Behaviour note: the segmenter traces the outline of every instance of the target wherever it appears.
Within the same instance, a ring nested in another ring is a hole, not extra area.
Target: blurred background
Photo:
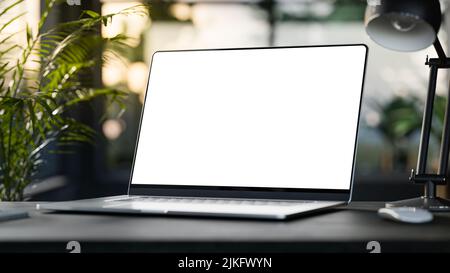
[[[428,67],[424,65],[426,55],[436,56],[433,48],[411,53],[401,53],[387,50],[373,43],[366,34],[363,22],[366,0],[180,0],[176,1],[74,0],[56,7],[50,16],[50,25],[79,17],[83,9],[90,9],[106,15],[140,3],[148,3],[150,7],[150,17],[133,16],[115,17],[111,25],[102,29],[102,35],[110,38],[122,32],[131,37],[132,49],[125,51],[119,56],[106,56],[110,61],[95,71],[93,77],[98,85],[113,87],[128,91],[127,110],[120,118],[112,118],[120,109],[105,109],[101,100],[80,108],[76,117],[95,128],[98,133],[95,145],[80,144],[74,154],[49,154],[45,165],[38,178],[39,183],[29,188],[30,200],[66,200],[126,193],[128,184],[139,120],[152,53],[157,50],[207,48],[284,46],[355,43],[366,43],[369,47],[369,54],[358,143],[354,200],[393,200],[421,195],[422,187],[408,182],[409,171],[416,165],[423,105],[428,83]],[[430,171],[437,168],[438,150],[448,84],[448,74],[442,73],[438,77],[437,100],[429,160]],[[36,26],[42,11],[44,0],[28,0],[18,10],[27,11],[27,16],[21,19]],[[450,22],[445,19],[438,36],[447,50]],[[443,11],[447,14],[448,1],[441,1]],[[443,187],[439,189],[441,195],[446,195],[447,190]],[[103,120],[99,119],[106,111],[108,117]],[[19,22],[12,28],[22,28]]]

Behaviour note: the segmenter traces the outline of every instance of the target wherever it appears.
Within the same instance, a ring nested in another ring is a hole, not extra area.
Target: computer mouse
[[[390,208],[380,208],[377,214],[383,218],[399,222],[408,223],[413,223],[415,224],[431,222],[433,219],[433,214],[428,211],[428,210],[420,208],[410,207],[394,207]]]

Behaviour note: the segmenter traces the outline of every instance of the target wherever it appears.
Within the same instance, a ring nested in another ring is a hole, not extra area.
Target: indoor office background
[[[414,186],[408,180],[410,170],[415,167],[419,140],[423,102],[427,91],[428,68],[424,64],[426,55],[435,56],[433,48],[411,53],[400,53],[387,50],[373,43],[365,32],[363,20],[366,1],[360,0],[185,0],[171,1],[155,0],[146,2],[150,5],[150,18],[132,15],[115,18],[110,26],[102,29],[102,36],[111,37],[119,33],[124,33],[132,38],[130,42],[133,48],[118,56],[106,56],[110,61],[91,75],[94,84],[115,87],[129,92],[126,112],[119,117],[115,117],[119,109],[114,108],[104,109],[102,100],[81,107],[76,114],[79,119],[95,128],[98,134],[94,145],[84,144],[77,145],[76,152],[71,154],[49,154],[45,165],[36,181],[40,186],[30,192],[33,200],[63,200],[126,193],[142,104],[151,56],[155,50],[208,48],[286,46],[356,43],[364,43],[370,46],[359,134],[354,199],[361,200],[390,200],[416,196],[421,193],[421,186]],[[91,9],[105,14],[117,11],[146,1],[99,0],[81,0],[81,6],[62,4],[51,14],[51,24],[78,17],[82,9]],[[447,74],[441,73],[437,87],[438,101],[431,143],[430,168],[436,168],[438,146],[448,83]],[[22,19],[33,23],[39,20],[43,0],[27,0],[20,8],[29,14]],[[446,20],[438,35],[446,48],[450,22]],[[446,194],[446,188],[440,188],[441,194]],[[107,119],[100,119],[106,110]],[[442,1],[444,11],[448,1]],[[334,137],[331,130],[328,137]],[[297,75],[300,82],[302,75]]]

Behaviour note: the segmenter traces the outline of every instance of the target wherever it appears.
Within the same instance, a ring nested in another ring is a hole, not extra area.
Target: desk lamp
[[[373,41],[386,48],[398,51],[415,51],[423,49],[433,44],[438,56],[437,58],[427,58],[425,63],[430,69],[428,91],[424,110],[417,165],[417,169],[411,171],[410,182],[424,184],[424,196],[416,198],[386,203],[386,207],[396,207],[403,206],[424,208],[433,211],[450,211],[450,201],[436,196],[436,185],[446,184],[450,144],[450,99],[447,100],[441,143],[439,167],[436,173],[427,172],[427,163],[429,140],[430,136],[438,70],[450,68],[450,60],[446,55],[437,36],[442,20],[440,4],[438,0],[380,0],[367,6],[365,17],[365,25],[367,33]]]

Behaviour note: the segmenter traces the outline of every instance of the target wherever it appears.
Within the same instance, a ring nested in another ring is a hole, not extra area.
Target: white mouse
[[[433,214],[428,211],[429,210],[419,208],[411,207],[394,207],[390,208],[380,208],[377,213],[383,218],[400,222],[409,223],[425,223],[433,221]]]

